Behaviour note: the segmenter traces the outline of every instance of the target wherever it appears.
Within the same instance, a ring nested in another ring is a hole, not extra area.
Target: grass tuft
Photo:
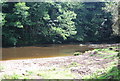
[[[40,72],[36,75],[43,77],[43,79],[67,79],[70,78],[68,79],[72,78],[71,79],[75,78],[75,74],[74,76],[70,71],[42,71]]]

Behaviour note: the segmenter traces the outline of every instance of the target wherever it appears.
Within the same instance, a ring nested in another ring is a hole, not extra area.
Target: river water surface
[[[40,46],[35,46],[21,47],[4,48],[2,48],[2,60],[11,60],[20,59],[24,59],[39,58],[44,58],[53,57],[68,56],[72,56],[74,52],[78,51],[83,52],[87,50],[90,50],[91,48],[87,46],[75,45],[44,45]]]

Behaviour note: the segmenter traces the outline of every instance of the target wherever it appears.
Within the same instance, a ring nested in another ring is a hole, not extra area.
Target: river
[[[53,44],[49,45],[35,46],[19,47],[3,48],[2,49],[2,60],[11,60],[20,59],[24,59],[39,58],[44,58],[53,57],[68,56],[72,56],[74,52],[78,51],[83,52],[87,50],[88,50],[92,49],[86,45],[83,46],[79,45],[73,45],[75,44],[71,45],[73,44],[69,45],[71,44],[67,45],[69,44],[60,45],[62,44],[58,45],[60,44],[56,45]]]

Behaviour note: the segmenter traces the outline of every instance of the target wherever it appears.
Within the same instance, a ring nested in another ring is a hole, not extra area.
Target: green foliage
[[[0,22],[1,26],[0,27],[2,27],[5,23],[6,22],[5,19],[5,14],[4,14],[0,12]]]
[[[113,38],[115,39],[113,36],[114,31],[112,26],[114,25],[113,19],[116,14],[112,12],[111,6],[116,6],[115,5],[116,3],[113,5],[109,2],[103,3],[96,2],[92,3],[76,2],[55,2],[51,1],[49,2],[32,2],[34,3],[26,2],[16,2],[12,3],[6,2],[2,3],[3,5],[2,12],[0,15],[1,19],[0,23],[1,23],[3,29],[2,33],[3,39],[3,46],[25,45],[31,45],[45,43],[63,43],[67,41],[71,41],[94,42],[99,42],[106,41]],[[116,29],[115,29],[116,31],[118,30]]]
[[[114,79],[119,80],[120,78],[120,71],[119,67],[115,66],[118,64],[118,61],[114,61],[107,64],[110,65],[108,67],[104,69],[100,69],[94,73],[90,75],[84,76],[83,79],[102,79],[100,80],[105,79]]]
[[[14,24],[15,26],[19,28],[23,28],[23,25],[27,23],[27,17],[29,16],[29,12],[26,10],[29,10],[29,7],[27,7],[25,2],[20,2],[15,4],[14,13],[17,18],[17,20]]]
[[[110,14],[106,12],[101,8],[104,8],[105,7],[105,3],[100,3],[94,2],[96,3],[92,2],[94,3],[90,2],[92,3],[84,3],[83,7],[80,8],[75,11],[77,14],[76,25],[78,33],[77,32],[76,38],[77,40],[82,41],[104,41],[108,39],[109,39],[110,35],[111,37],[112,31],[112,27],[111,29],[112,23],[111,18],[111,14]],[[79,11],[81,12],[78,12]]]
[[[3,40],[3,45],[12,46],[10,45],[15,45],[17,43],[17,39],[13,36],[16,36],[14,35],[14,31],[8,31],[10,32],[6,31],[8,33],[3,32],[2,35],[3,35],[3,39],[2,42]]]
[[[112,27],[113,33],[113,35],[118,36],[120,35],[120,30],[118,24],[119,26],[119,1],[118,3],[114,2],[108,2],[107,4],[106,2],[106,7],[103,8],[104,10],[111,13],[112,15],[113,23]]]
[[[2,10],[3,14],[6,14],[4,19],[5,19],[6,22],[5,23],[2,28],[3,31],[2,32],[3,41],[2,39],[3,43],[3,46],[16,46],[17,42],[21,39],[18,39],[22,37],[19,35],[22,35],[23,31],[21,32],[22,31],[18,29],[21,28],[23,28],[25,24],[26,26],[27,24],[27,20],[28,14],[27,9],[28,11],[29,7],[27,7],[25,3],[4,3],[3,8],[3,12]],[[6,10],[7,9],[9,10]]]
[[[106,70],[99,70],[98,72],[94,73],[92,74],[94,75],[84,77],[84,79],[116,79],[117,80],[118,79],[119,81],[120,77],[120,70],[116,67],[109,67],[111,68],[107,68]]]

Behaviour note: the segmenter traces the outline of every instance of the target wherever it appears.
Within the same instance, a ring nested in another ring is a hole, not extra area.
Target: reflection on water
[[[64,56],[68,56],[73,55],[74,52],[80,50],[78,51],[84,52],[86,50],[91,49],[87,46],[73,45],[46,45],[42,46],[38,46],[24,47],[20,47],[6,48],[2,48],[2,60],[7,60],[18,59],[22,59],[37,58],[42,58],[53,57]]]

